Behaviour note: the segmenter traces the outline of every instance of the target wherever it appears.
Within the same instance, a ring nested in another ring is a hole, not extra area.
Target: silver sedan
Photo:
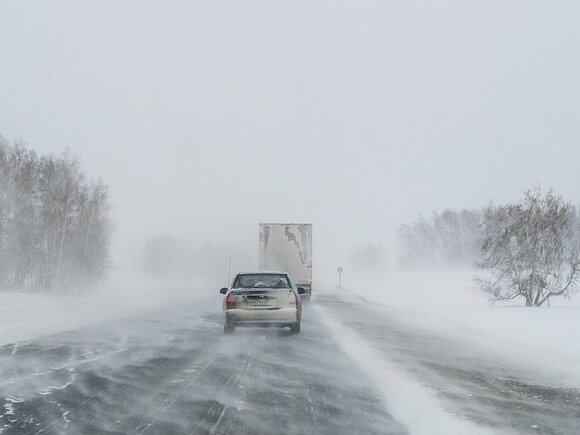
[[[291,332],[296,334],[300,332],[301,315],[302,309],[301,295],[306,291],[302,288],[297,288],[286,272],[269,271],[239,272],[232,283],[231,288],[221,288],[220,293],[225,295],[223,306],[225,319],[224,330],[227,334],[233,332],[237,326],[256,327],[266,326],[283,327],[290,327]]]

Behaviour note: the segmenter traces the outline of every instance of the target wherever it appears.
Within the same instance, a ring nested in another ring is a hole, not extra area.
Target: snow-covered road
[[[302,334],[296,337],[284,331],[264,329],[237,330],[234,335],[223,335],[220,309],[200,313],[193,305],[170,308],[150,314],[0,347],[0,430],[3,434],[22,433],[165,433],[222,433],[433,434],[500,433],[577,434],[580,427],[580,390],[551,386],[533,377],[536,373],[496,360],[467,341],[451,339],[399,322],[396,311],[376,310],[365,301],[336,294],[320,295],[304,308]]]

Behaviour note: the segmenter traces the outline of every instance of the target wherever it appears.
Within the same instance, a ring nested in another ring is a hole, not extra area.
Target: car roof
[[[255,270],[253,271],[246,271],[240,272],[236,275],[240,275],[259,274],[289,274],[285,271],[271,270]]]

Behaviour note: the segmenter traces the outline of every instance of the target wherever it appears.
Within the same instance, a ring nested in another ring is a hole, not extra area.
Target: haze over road
[[[304,310],[302,335],[294,336],[281,329],[239,329],[231,336],[223,334],[221,312],[197,313],[193,306],[165,310],[150,315],[46,337],[35,341],[4,346],[0,354],[0,396],[4,402],[0,423],[1,434],[32,433],[252,433],[259,434],[274,433],[427,433],[428,428],[445,428],[451,432],[574,434],[580,426],[580,390],[544,387],[465,344],[437,336],[423,330],[409,328],[397,321],[397,312],[372,310],[364,300],[339,293],[317,296]]]

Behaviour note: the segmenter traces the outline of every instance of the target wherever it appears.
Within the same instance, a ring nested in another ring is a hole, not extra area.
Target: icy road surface
[[[223,334],[221,312],[191,314],[195,309],[185,306],[152,315],[0,347],[0,433],[87,434],[97,433],[176,434],[272,434],[276,433],[357,434],[467,434],[471,433],[580,434],[580,390],[545,383],[535,374],[501,362],[469,343],[442,337],[400,321],[396,310],[374,309],[366,302],[338,295],[320,295],[304,308],[301,336],[293,336],[284,331],[265,329],[239,329],[231,336]]]

